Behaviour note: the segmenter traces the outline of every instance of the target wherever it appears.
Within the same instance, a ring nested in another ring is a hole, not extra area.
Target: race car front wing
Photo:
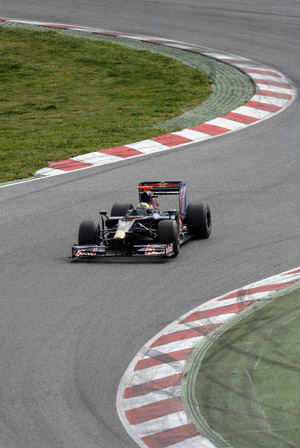
[[[122,249],[115,249],[111,247],[102,245],[90,245],[92,246],[84,245],[74,245],[72,248],[72,254],[71,258],[82,258],[87,259],[107,257],[123,257],[121,256],[140,257],[150,256],[159,257],[171,257],[175,255],[173,246],[173,242],[168,244],[160,244],[138,245],[133,245],[130,250]]]

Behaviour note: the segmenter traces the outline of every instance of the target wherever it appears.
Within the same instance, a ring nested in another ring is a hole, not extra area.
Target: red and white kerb
[[[182,42],[146,36],[120,33],[91,28],[39,22],[0,18],[1,22],[12,22],[28,24],[55,29],[69,29],[92,34],[131,39],[143,42],[177,48],[194,53],[204,55],[229,64],[247,73],[255,84],[256,91],[251,99],[240,107],[222,116],[198,125],[172,133],[139,142],[127,144],[123,146],[104,149],[68,159],[52,163],[46,168],[40,169],[35,173],[39,176],[51,176],[117,162],[134,157],[138,157],[163,151],[168,151],[173,148],[183,146],[239,130],[269,118],[282,111],[290,105],[296,97],[296,91],[291,82],[281,73],[274,69],[266,67],[249,59],[221,52],[214,51],[205,47],[195,46]]]
[[[154,448],[213,448],[214,444],[197,430],[187,416],[181,398],[181,385],[182,375],[187,362],[193,351],[204,338],[229,319],[245,309],[260,301],[269,299],[278,291],[300,282],[300,267],[291,271],[280,274],[252,284],[214,299],[194,309],[177,320],[164,329],[147,343],[138,353],[129,366],[122,379],[119,388],[117,398],[117,406],[120,419],[129,434],[140,447]]]

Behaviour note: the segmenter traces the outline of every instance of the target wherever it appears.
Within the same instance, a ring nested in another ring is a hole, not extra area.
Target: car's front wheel
[[[125,216],[128,211],[129,210],[134,208],[132,204],[128,203],[123,204],[121,203],[117,203],[113,205],[111,211],[111,217],[114,217]]]
[[[188,231],[188,233],[194,235],[199,238],[204,239],[209,238],[211,231],[211,225],[212,225],[210,208],[205,202],[201,204],[189,204],[187,208],[186,218],[186,222]]]
[[[172,219],[173,220],[163,220],[158,223],[158,242],[164,244],[168,244],[173,243],[173,246],[174,256],[177,256],[179,252],[180,245],[179,240],[179,230],[178,225],[176,221]]]
[[[80,224],[79,228],[78,239],[78,245],[98,245],[100,241],[100,227],[98,222],[94,221],[84,221]]]

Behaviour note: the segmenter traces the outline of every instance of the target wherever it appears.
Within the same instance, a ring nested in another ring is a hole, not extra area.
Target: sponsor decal
[[[165,254],[170,254],[168,253],[173,252],[173,243],[171,243],[167,245],[165,250]]]
[[[146,250],[145,251],[145,255],[161,255],[165,254],[165,249],[159,249],[155,247],[151,246],[147,246]]]
[[[170,253],[173,252],[173,243],[171,243],[165,246],[167,247],[162,249],[157,247],[151,246],[147,246],[147,248],[145,250],[145,255],[165,255]]]
[[[183,233],[183,228],[182,219],[181,221],[180,217],[178,217],[179,232],[179,233]]]
[[[180,188],[179,199],[179,205],[180,211],[181,213],[185,213],[186,209],[186,185],[183,185],[181,189]]]
[[[174,182],[170,183],[166,182],[159,182],[161,183],[154,184],[154,186],[165,187],[178,187],[179,185],[179,184]]]
[[[73,251],[73,255],[77,256],[75,257],[86,256],[96,256],[96,248],[94,249],[93,250],[89,252],[85,250],[79,250],[76,252],[77,251]]]

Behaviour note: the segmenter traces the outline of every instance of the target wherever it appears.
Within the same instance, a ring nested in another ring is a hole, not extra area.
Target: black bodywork
[[[126,256],[135,257],[161,257],[168,258],[178,255],[180,246],[195,235],[188,231],[187,221],[186,192],[185,182],[163,182],[151,181],[138,184],[139,201],[149,203],[151,207],[150,213],[144,216],[139,214],[131,204],[116,204],[112,209],[112,214],[116,209],[124,212],[119,216],[109,216],[105,210],[100,211],[101,219],[99,223],[94,221],[82,221],[79,231],[79,242],[72,247],[72,258],[81,258],[118,257]],[[156,198],[161,195],[177,195],[179,199],[179,208],[165,211],[159,210]]]

